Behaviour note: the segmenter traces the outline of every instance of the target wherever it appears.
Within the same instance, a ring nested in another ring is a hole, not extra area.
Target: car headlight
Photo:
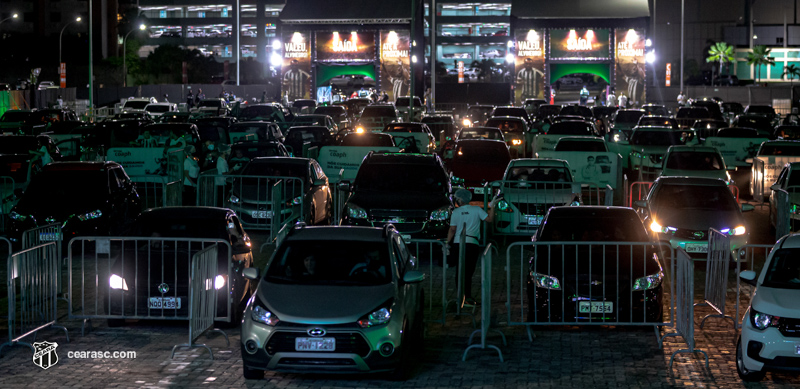
[[[286,206],[296,205],[300,205],[302,202],[302,196],[299,196],[292,199],[291,202],[287,202]]]
[[[496,205],[496,209],[502,212],[511,213],[513,213],[513,210],[511,206],[506,200],[502,199],[501,199],[497,201]]]
[[[661,283],[663,278],[663,274],[659,272],[659,273],[637,278],[634,282],[632,290],[634,291],[639,290],[648,290],[657,288]]]
[[[25,221],[27,218],[27,216],[26,215],[22,215],[14,211],[11,211],[9,215],[12,219],[21,221]]]
[[[537,287],[546,289],[555,290],[561,290],[561,286],[559,280],[555,277],[535,272],[531,272],[530,274],[535,283]]]
[[[732,229],[730,228],[725,228],[720,230],[721,233],[729,235],[744,235],[746,232],[746,228],[743,226],[738,226]]]
[[[465,127],[469,127],[473,124],[472,123],[468,118],[467,120],[466,118],[462,120],[462,125]]]
[[[779,325],[780,317],[775,316],[756,311],[751,308],[751,312],[750,316],[752,325],[760,330],[764,330],[771,326],[776,327]]]
[[[664,232],[664,230],[662,226],[654,220],[653,220],[650,225],[651,232],[652,231],[658,233]]]
[[[371,313],[357,322],[361,328],[365,328],[378,325],[384,324],[388,322],[391,318],[391,309],[383,307]]]
[[[618,142],[620,141],[620,137],[619,134],[614,134],[613,139],[614,142]]]
[[[220,290],[218,289],[222,289],[225,285],[225,277],[222,275],[217,275],[215,278],[214,285],[215,289]]]
[[[431,211],[430,219],[436,221],[444,221],[449,219],[451,210],[448,206],[447,206],[436,209],[432,213]]]
[[[358,126],[355,128],[355,132],[361,134],[359,133],[363,133],[365,132],[365,128],[362,126]]]
[[[517,146],[522,144],[522,140],[518,139],[512,139],[511,141],[512,145]]]
[[[274,314],[259,305],[255,304],[252,310],[251,317],[254,321],[265,324],[269,326],[275,326],[279,321],[278,317]]]
[[[77,215],[77,217],[80,221],[84,221],[98,218],[102,216],[102,213],[100,209],[84,214],[80,215]]]
[[[356,219],[367,219],[368,216],[366,210],[356,205],[352,204],[348,204],[347,207],[348,216],[351,218]]]
[[[235,195],[231,195],[229,199],[229,202],[233,204],[238,204],[240,203],[240,199],[236,196]]]
[[[119,290],[120,289],[125,291],[129,290],[125,280],[121,277],[115,274],[112,274],[109,279],[109,285],[111,289],[115,289]]]

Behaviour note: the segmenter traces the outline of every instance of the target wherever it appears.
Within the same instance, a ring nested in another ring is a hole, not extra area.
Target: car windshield
[[[638,123],[639,119],[644,115],[644,111],[618,111],[616,116],[614,120],[615,123],[628,123],[633,124]]]
[[[144,109],[149,103],[150,105],[150,101],[126,101],[125,105],[124,105],[123,109]]]
[[[477,144],[484,141],[474,141],[466,145],[458,145],[454,154],[454,161],[474,163],[478,163],[484,166],[501,164],[506,166],[510,158],[507,146],[503,143],[487,141],[488,145]]]
[[[246,166],[243,170],[242,175],[251,176],[287,177],[295,177],[305,179],[308,174],[308,170],[307,166],[303,164],[281,163],[276,163],[269,161],[253,161]]]
[[[795,140],[800,139],[800,127],[794,126],[781,126],[776,129],[775,133],[778,138],[782,139]]]
[[[683,144],[680,138],[681,133],[676,131],[656,131],[636,130],[632,135],[630,143],[633,145],[657,145],[662,146],[677,145],[681,145]]]
[[[793,157],[800,156],[800,145],[776,145],[765,144],[759,151],[758,155],[785,156],[789,156]]]
[[[732,194],[727,186],[719,185],[695,185],[669,184],[662,187],[656,192],[652,202],[656,214],[664,212],[674,212],[684,210],[703,210],[729,212],[739,209],[738,205]]]
[[[246,121],[249,120],[253,120],[257,118],[271,118],[273,114],[277,112],[277,108],[270,106],[254,106],[252,107],[247,107],[241,110],[241,112],[239,116],[240,120]]]
[[[458,139],[486,139],[503,140],[502,132],[497,129],[490,130],[480,129],[474,129],[464,128],[459,134]]]
[[[723,164],[718,153],[712,152],[696,152],[678,152],[670,153],[666,162],[667,169],[690,170],[723,170]]]
[[[31,181],[20,200],[18,205],[28,207],[35,207],[40,204],[56,205],[61,204],[70,209],[90,205],[96,208],[98,203],[104,203],[109,192],[106,172],[86,170],[87,171],[47,171],[37,174]]]
[[[266,272],[264,280],[268,282],[284,284],[339,285],[383,285],[392,282],[392,268],[388,251],[388,245],[385,241],[373,242],[357,242],[337,240],[327,240],[313,241],[300,240],[285,242],[274,256]]]
[[[397,116],[396,111],[393,106],[387,105],[382,106],[369,106],[365,107],[361,114],[361,118],[385,117],[396,118]]]
[[[645,112],[645,115],[664,116],[668,116],[669,114],[668,110],[665,107],[661,106],[646,106],[642,108]]]
[[[557,122],[550,126],[549,130],[547,131],[547,135],[585,135],[590,136],[594,135],[592,131],[592,125],[585,122],[573,121]]]
[[[548,217],[546,223],[542,225],[542,231],[536,241],[567,241],[574,242],[589,241],[648,242],[649,238],[638,216],[632,212],[618,213],[606,216],[592,215],[589,210],[585,215],[570,217],[565,216],[557,217]]]
[[[525,127],[524,123],[518,120],[502,119],[490,119],[486,122],[485,126],[499,128],[502,132],[507,133],[520,133],[524,132]]]
[[[569,151],[592,152],[603,152],[607,151],[604,141],[591,141],[569,140],[562,139],[555,145],[555,151]]]
[[[515,166],[508,169],[505,179],[509,181],[522,181],[545,182],[570,182],[569,177],[570,177],[566,167],[530,166]]]
[[[397,107],[408,107],[411,100],[407,97],[401,97],[396,100],[395,105]],[[414,106],[417,107],[422,107],[422,102],[420,98],[415,96],[414,101]]]
[[[710,115],[707,109],[703,108],[680,108],[677,113],[676,118],[680,119],[683,118],[689,118],[696,119],[709,118]]]
[[[429,164],[378,163],[363,164],[358,172],[355,182],[356,189],[377,190],[382,191],[441,192],[447,190],[447,177],[443,171],[435,165]]]
[[[667,118],[661,117],[645,117],[643,116],[638,123],[639,126],[662,126],[677,127],[677,125],[674,121],[674,119]]]
[[[764,277],[763,287],[789,289],[800,289],[800,248],[780,248],[774,252],[768,268]]]
[[[573,115],[587,117],[591,117],[593,112],[587,107],[570,105],[572,106],[567,106],[563,107],[559,113],[559,115]]]
[[[26,120],[31,114],[28,112],[18,112],[8,111],[0,117],[0,122],[21,122]]]

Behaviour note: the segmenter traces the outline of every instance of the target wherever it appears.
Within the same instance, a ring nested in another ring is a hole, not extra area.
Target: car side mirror
[[[777,183],[773,184],[770,187],[771,190],[776,191],[781,189],[779,184]]]
[[[419,283],[425,280],[425,275],[423,272],[416,270],[409,270],[404,274],[403,278],[403,282],[406,283]]]
[[[647,207],[647,202],[644,200],[637,200],[633,202],[634,208],[646,209]]]
[[[318,179],[314,180],[313,185],[316,186],[321,186],[327,184],[327,180],[323,178]]]
[[[755,206],[751,204],[749,204],[745,203],[747,204],[742,204],[741,209],[742,212],[746,212],[753,211],[755,208]]]
[[[352,186],[351,182],[344,180],[339,182],[338,181],[337,187],[340,191],[349,192],[351,191],[352,187]]]
[[[743,282],[752,286],[756,286],[756,277],[757,275],[755,271],[751,270],[743,270],[745,271],[741,271],[739,277]]]
[[[259,276],[259,270],[256,268],[249,267],[242,270],[242,274],[246,279],[253,280],[258,280]]]

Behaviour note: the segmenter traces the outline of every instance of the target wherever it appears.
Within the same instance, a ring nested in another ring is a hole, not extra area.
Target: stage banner
[[[550,29],[549,33],[550,53],[549,58],[553,60],[566,59],[606,60],[610,58],[610,53],[609,49],[610,41],[609,30],[605,29]]]
[[[306,32],[295,32],[283,36],[283,55],[282,78],[282,95],[287,96],[290,101],[298,99],[308,99],[311,95],[311,57],[310,34]]]
[[[624,29],[616,29],[615,33],[616,51],[615,49],[616,59],[615,73],[616,81],[616,95],[619,96],[623,93],[627,96],[630,106],[638,106],[645,102],[645,35],[644,30]]]
[[[516,49],[514,91],[514,103],[519,106],[523,104],[526,99],[543,98],[544,76],[544,70],[545,62],[543,46],[544,30],[516,30],[515,34],[516,42]]]
[[[316,32],[316,60],[322,62],[375,61],[375,36],[373,32],[354,32]]]
[[[398,97],[408,95],[408,90],[410,83],[410,34],[408,30],[403,30],[399,31],[380,31],[380,60],[381,64],[380,77],[380,84],[381,90],[386,91],[389,96],[389,101],[394,102]]]

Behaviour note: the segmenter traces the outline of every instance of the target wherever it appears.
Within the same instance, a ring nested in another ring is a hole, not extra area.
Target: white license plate
[[[598,302],[581,301],[579,304],[579,313],[613,313],[613,302]]]
[[[41,232],[43,233],[39,233],[39,240],[42,241],[56,241],[60,238],[60,234],[57,232]]]
[[[150,297],[149,300],[149,309],[181,309],[181,299],[172,297]]]
[[[484,194],[484,188],[482,187],[474,187],[476,188],[471,188],[473,189],[475,194]]]
[[[703,244],[686,244],[685,247],[685,251],[688,253],[707,253],[708,251],[708,247],[707,243]]]
[[[335,351],[335,338],[296,338],[295,343],[295,347],[296,351]]]
[[[273,214],[272,211],[252,211],[251,214],[252,218],[262,219],[266,219],[271,218]]]
[[[544,216],[538,215],[527,215],[526,217],[526,221],[528,225],[540,225],[542,221]]]

